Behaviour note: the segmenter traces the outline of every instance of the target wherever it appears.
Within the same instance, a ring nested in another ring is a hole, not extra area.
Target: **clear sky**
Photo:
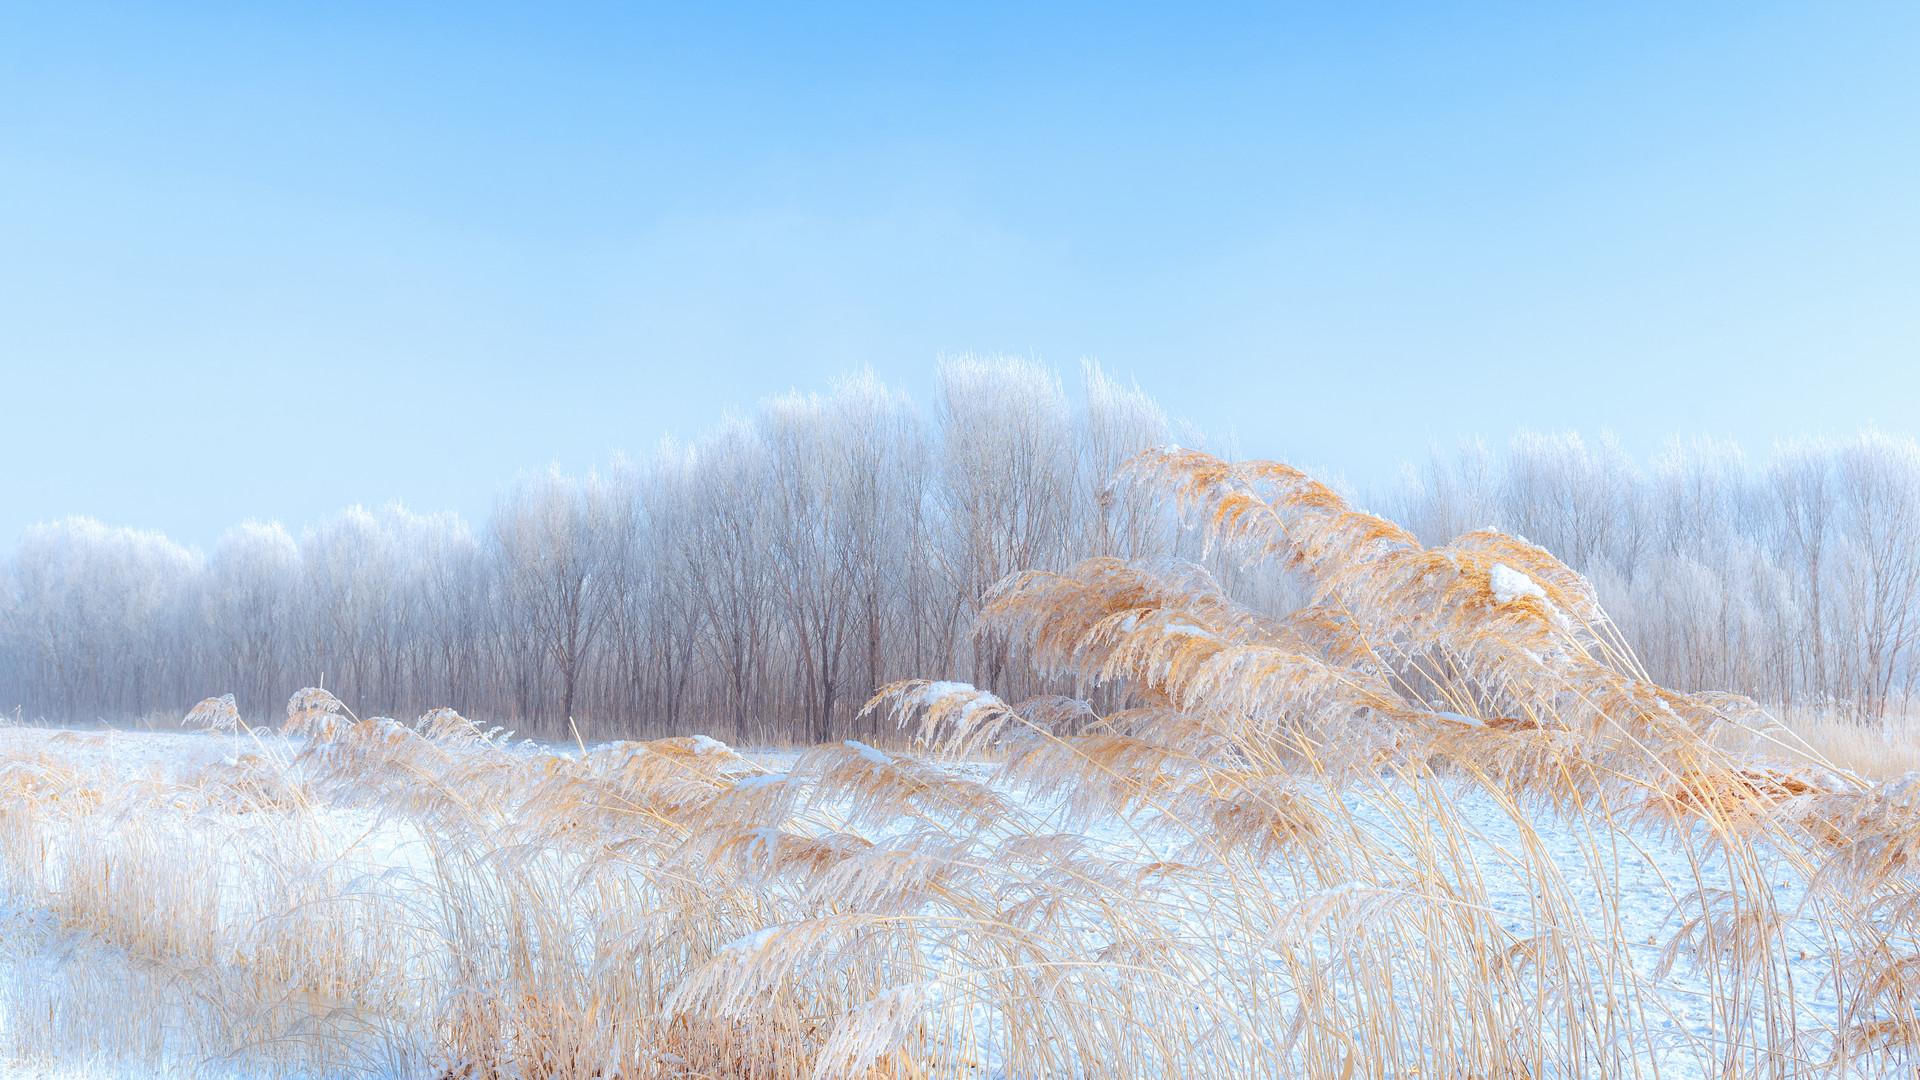
[[[1371,482],[1432,443],[1530,428],[1611,429],[1642,454],[1677,432],[1729,435],[1758,453],[1787,433],[1920,428],[1920,5],[1710,3],[1205,8],[1029,5],[711,6],[0,3],[0,551],[32,520],[77,513],[164,531],[201,546],[248,516],[302,525],[354,501],[481,515],[515,472],[554,463],[573,469],[710,427],[727,410],[864,365],[924,397],[941,354],[1012,351],[1071,367],[1091,356],[1246,453],[1292,456]]]

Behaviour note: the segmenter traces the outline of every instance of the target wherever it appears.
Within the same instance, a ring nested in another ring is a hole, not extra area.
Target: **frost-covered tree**
[[[944,363],[939,370],[939,416],[942,457],[940,482],[941,540],[953,610],[949,626],[970,626],[978,601],[990,586],[1019,569],[1060,567],[1077,532],[1068,497],[1078,486],[1072,412],[1057,374],[1036,363],[1007,363],[965,358]],[[982,685],[1012,685],[1001,674],[1008,662],[1004,645],[989,636],[975,642],[970,676]]]
[[[1675,442],[1643,474],[1614,449],[1593,452],[1573,436],[1521,436],[1498,457],[1476,443],[1453,455],[1434,453],[1422,469],[1411,471],[1397,500],[1427,541],[1473,522],[1508,529],[1569,555],[1568,562],[1593,577],[1601,596],[1660,680],[1687,687],[1734,687],[1783,708],[1840,711],[1870,722],[1909,708],[1916,676],[1914,641],[1920,631],[1920,453],[1913,440],[1871,433],[1843,442],[1804,440],[1783,444],[1764,467],[1756,467],[1733,445],[1709,440]]]
[[[1838,448],[1835,480],[1846,542],[1840,574],[1859,669],[1857,699],[1862,716],[1878,721],[1895,695],[1910,692],[1913,683],[1912,646],[1920,628],[1920,614],[1915,605],[1920,596],[1920,448],[1911,440],[1897,440],[1870,433]]]
[[[492,523],[505,617],[513,623],[517,673],[522,673],[523,713],[559,730],[576,717],[577,693],[600,629],[620,604],[620,571],[635,529],[633,487],[592,474],[578,480],[552,470],[520,481],[495,510]],[[557,712],[546,713],[549,699]]]
[[[716,703],[729,731],[743,739],[777,693],[774,681],[786,678],[786,671],[775,675],[769,648],[780,590],[769,565],[767,533],[774,513],[772,461],[757,432],[745,423],[731,423],[701,446],[689,476],[688,494],[693,507],[692,527],[682,536],[684,571],[692,581],[704,639],[720,686]]]
[[[302,555],[296,540],[278,523],[247,522],[223,534],[207,563],[200,614],[204,620],[206,645],[216,650],[227,677],[222,684],[235,693],[243,712],[261,715],[278,706],[288,682],[295,680],[292,651],[302,642],[301,607]]]
[[[1090,554],[1198,560],[1235,599],[1276,614],[1301,602],[1300,583],[1286,570],[1206,555],[1149,489],[1108,483],[1118,467],[1146,447],[1203,440],[1179,429],[1147,394],[1088,363],[1074,388],[1036,362],[968,358],[942,364],[929,410],[865,373],[818,392],[781,395],[706,435],[581,477],[550,470],[514,482],[484,524],[398,507],[350,508],[296,534],[276,524],[246,523],[225,533],[204,559],[157,535],[76,518],[33,527],[0,563],[0,708],[61,719],[128,718],[231,690],[248,718],[270,719],[293,688],[320,683],[371,710],[404,715],[442,704],[543,735],[704,731],[747,740],[807,740],[868,733],[855,713],[871,688],[911,674],[979,681],[1021,694],[1066,691],[974,625],[983,592],[1016,570],[1061,568]],[[1491,525],[1545,545],[1585,573],[1658,680],[1683,687],[1738,688],[1780,708],[1832,710],[1870,722],[1912,708],[1920,621],[1920,454],[1912,440],[1883,435],[1787,444],[1758,466],[1724,442],[1676,442],[1642,469],[1612,438],[1526,434],[1497,449],[1477,441],[1409,467],[1390,507],[1427,544]]]
[[[26,672],[27,684],[39,693],[21,697],[32,710],[73,718],[139,714],[191,702],[182,676],[190,665],[186,618],[202,567],[196,556],[156,533],[107,526],[89,518],[73,518],[32,527],[26,532],[11,562],[12,643],[21,652],[10,666]]]

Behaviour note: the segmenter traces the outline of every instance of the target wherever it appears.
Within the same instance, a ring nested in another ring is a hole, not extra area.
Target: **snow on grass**
[[[1496,603],[1500,605],[1509,604],[1522,597],[1530,596],[1545,599],[1545,590],[1527,574],[1503,564],[1495,564],[1490,571],[1490,585]]]
[[[863,760],[876,765],[888,765],[893,763],[893,757],[885,752],[858,740],[848,739],[843,742],[846,748],[856,751]]]
[[[723,741],[704,735],[694,735],[692,739],[692,746],[695,752],[703,755],[714,754],[728,754],[733,752],[731,747]]]
[[[756,790],[784,785],[790,782],[793,778],[789,773],[778,772],[743,776],[734,781],[734,788],[741,790]]]
[[[222,1057],[216,1021],[194,1013],[163,967],[70,926],[27,896],[0,897],[0,1072],[10,1076],[110,1077],[169,1072],[220,1077],[246,1075],[248,1056]],[[1647,1030],[1638,1033],[1645,1064],[1670,1077],[1707,1076],[1716,1070],[1706,1042],[1719,1022],[1705,984],[1684,954],[1669,972],[1662,969],[1662,949],[1684,916],[1674,885],[1725,871],[1695,865],[1684,846],[1664,837],[1625,830],[1609,859],[1597,864],[1587,827],[1542,813],[1522,820],[1486,792],[1462,784],[1440,794],[1472,829],[1461,857],[1480,867],[1488,908],[1517,936],[1532,932],[1539,908],[1524,879],[1500,871],[1525,844],[1544,846],[1589,926],[1610,925],[1631,944],[1635,975],[1654,994],[1638,1005]],[[0,728],[0,760],[48,756],[86,768],[129,778],[188,780],[199,771],[260,752],[291,758],[299,742],[276,736],[110,732],[84,734]],[[348,807],[330,807],[317,814],[327,857],[376,889],[428,888],[435,870],[429,843],[407,824]],[[1093,851],[1137,865],[1174,865],[1188,841],[1111,816],[1087,822],[1076,816],[1066,792],[1038,795],[1024,787],[999,784],[997,790],[1042,828],[1080,835]],[[1353,825],[1389,847],[1404,840],[1404,808],[1420,798],[1388,787],[1318,796],[1340,802]],[[1800,1001],[1810,1027],[1832,1026],[1837,1014],[1819,927],[1809,925],[1798,939],[1803,948],[1784,962],[1807,992]],[[1353,905],[1391,890],[1359,881],[1307,889],[1283,863],[1265,870],[1272,904]],[[1170,937],[1195,941],[1216,939],[1226,899],[1198,885],[1168,911]],[[957,996],[932,1011],[937,1040],[960,1040],[992,1017]],[[420,1060],[379,1041],[346,1054],[354,1064],[324,1075],[408,1076],[403,1065],[383,1072],[379,1062]],[[101,996],[143,1003],[130,1023],[103,1028],[96,1022]],[[779,932],[777,924],[742,933],[719,946],[724,954],[757,953]],[[240,863],[250,858],[244,815],[234,819],[223,857]],[[738,777],[732,785],[749,790],[803,782],[785,771]],[[977,782],[993,779],[992,765],[966,762],[931,766]],[[263,913],[246,897],[228,896],[223,917],[238,921]],[[1780,911],[1795,912],[1802,888],[1783,875],[1776,897]],[[843,744],[873,764],[894,764],[895,757],[855,739]],[[1110,930],[1091,918],[1075,929],[1093,950]],[[1271,1049],[1279,1033],[1248,1030],[1232,1038]],[[752,840],[764,852],[780,843],[777,830],[763,829]],[[758,757],[790,768],[796,759],[782,752]],[[936,971],[948,958],[935,950],[928,960]],[[584,966],[600,962],[589,950],[579,958]],[[887,846],[889,829],[869,834]],[[1086,976],[1075,970],[1064,977],[1074,984]]]

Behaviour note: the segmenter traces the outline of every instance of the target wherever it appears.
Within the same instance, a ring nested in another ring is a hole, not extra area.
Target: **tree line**
[[[1500,454],[1478,443],[1428,457],[1388,503],[1424,542],[1490,523],[1540,544],[1586,575],[1657,681],[1686,689],[1733,689],[1781,711],[1836,713],[1870,723],[1904,711],[1920,674],[1913,652],[1920,633],[1920,448],[1913,439],[1869,431],[1847,440],[1804,439],[1776,446],[1767,462],[1752,463],[1735,444],[1707,439],[1675,441],[1644,470],[1612,438],[1590,443],[1576,434],[1519,436]]]
[[[1028,361],[962,359],[941,365],[931,416],[869,374],[843,380],[826,393],[783,395],[691,444],[667,443],[645,459],[578,476],[551,471],[521,478],[478,529],[454,515],[354,507],[296,536],[278,524],[248,523],[227,532],[204,558],[157,534],[72,518],[30,528],[0,572],[0,702],[28,716],[81,720],[172,713],[210,693],[233,691],[245,716],[272,718],[293,688],[321,683],[361,710],[405,716],[441,704],[541,735],[706,731],[739,739],[813,741],[848,729],[870,690],[892,679],[932,672],[1022,686],[1004,647],[971,634],[976,604],[989,585],[1020,568],[1061,566],[1090,552],[1133,554],[1191,548],[1156,509],[1102,496],[1103,479],[1128,456],[1173,437],[1173,424],[1147,395],[1087,365],[1073,395],[1053,370]]]
[[[780,396],[693,443],[667,443],[644,459],[577,476],[551,471],[521,478],[478,528],[454,515],[354,507],[296,536],[278,524],[243,523],[202,556],[158,535],[75,518],[32,527],[0,568],[0,704],[25,717],[65,721],[175,714],[205,695],[231,690],[248,718],[272,720],[293,688],[320,683],[365,712],[407,716],[441,704],[536,735],[596,738],[703,731],[740,741],[817,741],[870,731],[856,710],[876,685],[931,673],[1021,693],[1060,692],[972,622],[983,592],[1014,570],[1063,567],[1092,554],[1203,560],[1232,595],[1277,613],[1301,600],[1285,571],[1204,555],[1162,507],[1105,486],[1116,466],[1145,447],[1195,440],[1139,389],[1085,365],[1074,394],[1051,369],[1027,361],[963,359],[941,365],[930,412],[868,374],[844,380],[825,393]],[[1683,687],[1739,689],[1780,708],[1838,709],[1868,721],[1899,707],[1914,689],[1913,637],[1920,632],[1920,454],[1912,440],[1869,434],[1844,442],[1794,443],[1757,468],[1718,443],[1682,444],[1643,470],[1611,440],[1523,435],[1497,453],[1477,444],[1433,456],[1371,502],[1432,543],[1487,524],[1529,537],[1588,574],[1657,679]]]

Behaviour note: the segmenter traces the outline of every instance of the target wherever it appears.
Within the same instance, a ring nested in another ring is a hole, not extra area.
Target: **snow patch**
[[[1496,604],[1506,605],[1524,596],[1531,596],[1546,599],[1545,590],[1529,576],[1504,564],[1495,564],[1490,573],[1490,583]]]
[[[698,754],[732,753],[732,748],[720,740],[704,735],[694,735],[692,739],[692,748]]]
[[[759,951],[774,936],[779,928],[770,926],[739,937],[727,942],[721,946],[719,951],[723,953],[743,953]]]
[[[741,790],[755,790],[785,784],[792,779],[791,773],[781,772],[750,775],[742,777],[735,781],[735,788]]]
[[[857,740],[849,739],[843,743],[847,748],[856,751],[863,759],[872,764],[885,765],[893,763],[894,759],[883,751]]]
[[[936,681],[926,685],[919,693],[919,701],[922,706],[931,707],[946,698],[957,695],[977,692],[975,687],[965,682],[949,681]]]

